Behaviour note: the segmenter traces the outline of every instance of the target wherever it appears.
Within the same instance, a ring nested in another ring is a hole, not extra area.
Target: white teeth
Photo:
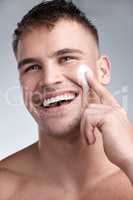
[[[44,107],[49,106],[51,105],[49,104],[60,102],[58,101],[67,100],[72,100],[76,97],[75,96],[74,94],[68,94],[70,95],[64,94],[66,95],[62,95],[54,97],[47,99],[44,100],[43,105]]]

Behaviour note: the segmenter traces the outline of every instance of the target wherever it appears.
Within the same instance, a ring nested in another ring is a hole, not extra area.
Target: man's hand
[[[87,105],[89,106],[85,109],[81,122],[81,131],[84,133],[89,145],[94,144],[96,140],[95,130],[96,128],[101,132],[103,140],[104,150],[107,156],[110,161],[124,170],[125,170],[125,172],[129,174],[126,170],[133,168],[133,129],[132,125],[128,119],[126,111],[119,105],[117,101],[107,89],[103,86],[95,79],[91,76],[86,75],[89,86],[90,87],[92,88],[99,97],[101,103],[94,103]],[[132,177],[128,177],[133,181],[133,172],[131,173],[130,171],[130,173]]]

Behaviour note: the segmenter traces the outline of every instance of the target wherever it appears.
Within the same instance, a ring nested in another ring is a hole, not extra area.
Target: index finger
[[[99,96],[100,100],[101,103],[110,105],[115,106],[120,106],[116,99],[113,96],[109,91],[108,89],[107,89],[100,83],[98,81],[94,76],[92,72],[92,69],[90,74],[88,71],[86,74],[87,81],[89,85],[94,90],[98,96]]]

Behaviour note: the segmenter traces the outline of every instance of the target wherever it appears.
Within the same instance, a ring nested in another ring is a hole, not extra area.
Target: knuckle
[[[117,108],[116,106],[116,111],[125,115],[127,115],[127,112],[123,107],[119,106]]]
[[[127,111],[123,108],[120,109],[121,113],[124,113],[122,114],[127,115]]]

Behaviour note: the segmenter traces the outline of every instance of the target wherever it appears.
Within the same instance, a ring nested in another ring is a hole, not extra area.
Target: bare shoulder
[[[120,170],[116,172],[111,175],[104,180],[103,180],[101,185],[98,187],[102,190],[103,188],[104,192],[103,191],[104,196],[103,199],[110,199],[119,200],[117,199],[126,200],[132,200],[133,198],[133,186],[128,178],[125,173],[121,170]]]
[[[1,161],[0,162],[0,169],[3,168],[8,170],[13,171],[16,173],[28,175],[33,172],[35,167],[36,167],[37,159],[39,159],[38,156],[39,158],[37,151],[37,143],[35,143],[18,152],[6,158]]]
[[[27,177],[33,176],[32,175],[33,172],[34,174],[36,159],[36,152],[35,148],[36,144],[34,144],[30,146],[8,157],[4,159],[0,162],[0,196],[2,200],[6,200],[11,199],[12,196],[21,188],[22,188],[22,184],[23,186],[25,181],[26,183]]]
[[[7,200],[11,198],[15,193],[16,191],[19,187],[19,183],[18,179],[17,174],[16,175],[13,171],[7,170],[9,169],[0,168],[0,196],[2,200]]]

